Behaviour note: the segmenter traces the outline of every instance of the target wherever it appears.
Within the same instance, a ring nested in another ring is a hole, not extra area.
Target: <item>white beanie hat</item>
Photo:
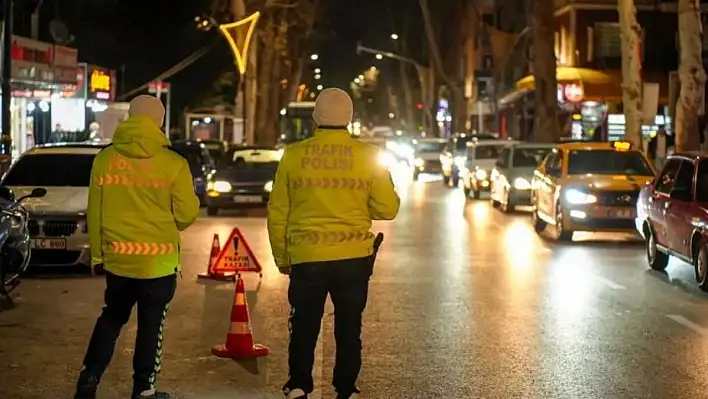
[[[318,126],[335,127],[346,127],[350,124],[353,114],[353,104],[349,95],[343,90],[336,88],[327,88],[320,93],[316,101],[315,108],[313,114],[313,118]]]
[[[130,102],[129,111],[129,116],[144,116],[150,118],[158,127],[162,127],[164,121],[165,109],[161,101],[157,97],[146,95],[141,95],[136,97]]]

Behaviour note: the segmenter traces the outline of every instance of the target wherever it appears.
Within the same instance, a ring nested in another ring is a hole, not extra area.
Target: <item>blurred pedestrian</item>
[[[373,234],[369,231],[373,220],[393,220],[398,213],[400,202],[389,172],[378,161],[379,149],[351,138],[347,129],[353,114],[352,101],[347,93],[338,89],[325,89],[318,97],[313,115],[317,127],[313,138],[288,146],[278,168],[268,206],[268,227],[270,241],[275,262],[281,273],[291,275],[288,296],[290,306],[289,379],[282,390],[288,399],[306,398],[314,389],[312,373],[315,349],[327,296],[330,295],[335,308],[335,324],[336,356],[333,383],[338,399],[349,398],[359,392],[355,384],[361,367],[361,336],[362,315],[368,298],[368,285],[373,266]]]
[[[168,307],[175,293],[180,266],[180,234],[196,220],[199,212],[199,201],[194,191],[192,177],[187,161],[169,148],[169,142],[161,129],[166,109],[156,97],[142,95],[131,101],[128,119],[117,127],[112,144],[97,155],[92,166],[88,205],[88,227],[92,266],[105,268],[106,278],[105,304],[94,328],[77,385],[75,399],[95,399],[99,382],[112,357],[117,339],[123,326],[127,323],[136,303],[138,310],[138,325],[133,362],[134,368],[132,398],[169,399],[169,394],[156,391],[155,384],[162,362],[163,329]]]

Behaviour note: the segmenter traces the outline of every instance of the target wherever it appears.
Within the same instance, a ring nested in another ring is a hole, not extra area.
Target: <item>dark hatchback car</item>
[[[193,177],[195,192],[203,205],[205,199],[207,182],[208,178],[216,170],[216,164],[206,147],[202,143],[195,141],[172,141],[172,148],[183,156],[188,162]]]
[[[235,148],[229,151],[222,158],[216,171],[208,182],[206,199],[207,213],[211,216],[217,216],[220,209],[232,209],[253,206],[262,206],[268,202],[273,185],[273,180],[283,152],[271,147],[248,146]]]

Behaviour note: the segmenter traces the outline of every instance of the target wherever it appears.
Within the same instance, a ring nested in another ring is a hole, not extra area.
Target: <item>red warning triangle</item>
[[[262,269],[260,264],[244,237],[238,228],[234,228],[224,246],[221,250],[213,265],[213,273],[216,274],[248,272],[256,272],[261,273]]]

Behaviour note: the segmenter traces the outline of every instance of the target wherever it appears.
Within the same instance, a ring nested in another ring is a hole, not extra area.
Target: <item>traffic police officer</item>
[[[352,101],[347,93],[339,89],[325,89],[317,98],[313,117],[317,127],[314,137],[287,147],[277,172],[268,207],[268,232],[275,262],[282,273],[291,275],[288,296],[290,306],[289,380],[282,389],[288,399],[305,398],[314,388],[312,373],[315,350],[327,295],[331,296],[335,309],[336,360],[333,383],[339,398],[349,398],[357,392],[356,383],[361,366],[361,330],[362,316],[367,300],[369,279],[371,275],[374,236],[370,231],[372,220],[393,220],[398,213],[400,202],[389,173],[378,161],[379,149],[351,138],[348,129],[353,113]]]
[[[199,213],[199,201],[194,191],[192,175],[186,160],[169,148],[169,141],[161,130],[165,113],[162,103],[155,97],[143,95],[130,102],[129,118],[117,127],[112,144],[97,155],[92,166],[88,205],[88,226],[92,266],[103,265],[106,273],[105,307],[94,328],[77,386],[75,399],[93,399],[101,377],[109,363],[122,327],[129,320],[133,306],[138,305],[138,327],[133,361],[134,377],[132,398],[168,399],[169,395],[155,390],[156,377],[161,367],[163,328],[168,307],[175,293],[180,264],[180,234],[195,221]]]

